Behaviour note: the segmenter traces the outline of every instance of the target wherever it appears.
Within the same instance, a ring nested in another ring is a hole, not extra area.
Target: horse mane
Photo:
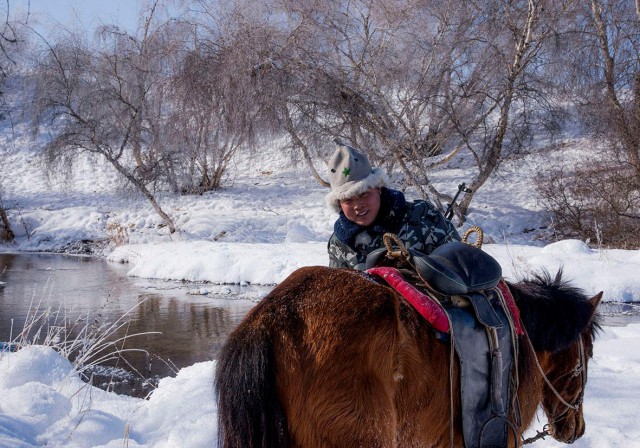
[[[592,337],[601,329],[599,313],[594,315],[593,305],[589,301],[590,297],[581,289],[563,279],[563,272],[561,268],[553,278],[547,270],[515,284],[508,283],[520,312],[523,324],[536,351],[543,351],[556,352],[567,347],[577,340],[584,331],[589,329]]]

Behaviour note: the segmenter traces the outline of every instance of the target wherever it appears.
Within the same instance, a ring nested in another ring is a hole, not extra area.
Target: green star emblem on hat
[[[342,173],[346,178],[350,173],[350,168],[344,168],[342,172]]]

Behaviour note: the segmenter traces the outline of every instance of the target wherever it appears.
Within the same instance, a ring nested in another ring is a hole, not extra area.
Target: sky
[[[10,7],[15,17],[29,14],[29,24],[34,27],[45,36],[52,36],[62,27],[72,30],[78,26],[89,33],[101,25],[109,25],[114,24],[130,32],[134,32],[138,24],[138,17],[141,10],[147,2],[139,0],[10,0]]]
[[[30,19],[35,19],[43,23],[61,24],[65,26],[72,26],[77,22],[90,29],[104,23],[116,23],[128,28],[133,28],[136,24],[137,5],[141,2],[134,0],[111,0],[107,1],[93,0],[13,0],[10,5],[17,13],[24,14],[28,12]]]

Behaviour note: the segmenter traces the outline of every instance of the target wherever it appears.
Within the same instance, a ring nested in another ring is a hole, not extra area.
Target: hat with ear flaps
[[[328,161],[329,177],[331,191],[326,198],[327,203],[337,212],[341,210],[339,201],[359,195],[372,188],[381,187],[386,185],[387,179],[385,174],[381,168],[372,168],[367,158],[363,153],[352,147],[337,143],[335,152]]]

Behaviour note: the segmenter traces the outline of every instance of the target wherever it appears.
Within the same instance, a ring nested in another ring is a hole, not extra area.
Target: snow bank
[[[20,447],[47,446],[76,448],[99,447],[122,447],[126,438],[129,447],[211,447],[216,437],[216,408],[212,389],[214,361],[204,362],[182,369],[175,378],[164,378],[148,400],[138,399],[107,392],[82,382],[69,362],[50,348],[41,346],[29,346],[15,353],[3,353],[0,358],[0,447]]]
[[[255,284],[270,285],[279,283],[298,267],[313,265],[328,265],[328,259],[325,242],[268,244],[222,243],[189,241],[183,242],[120,246],[106,258],[111,261],[132,264],[128,275],[147,278],[212,282],[218,284]],[[519,245],[505,245],[487,244],[482,248],[496,258],[502,266],[504,276],[509,280],[517,281],[545,270],[554,275],[561,268],[564,273],[564,277],[591,295],[604,290],[604,301],[640,301],[640,260],[637,251],[613,250],[593,250],[581,241],[565,240],[542,247]]]

